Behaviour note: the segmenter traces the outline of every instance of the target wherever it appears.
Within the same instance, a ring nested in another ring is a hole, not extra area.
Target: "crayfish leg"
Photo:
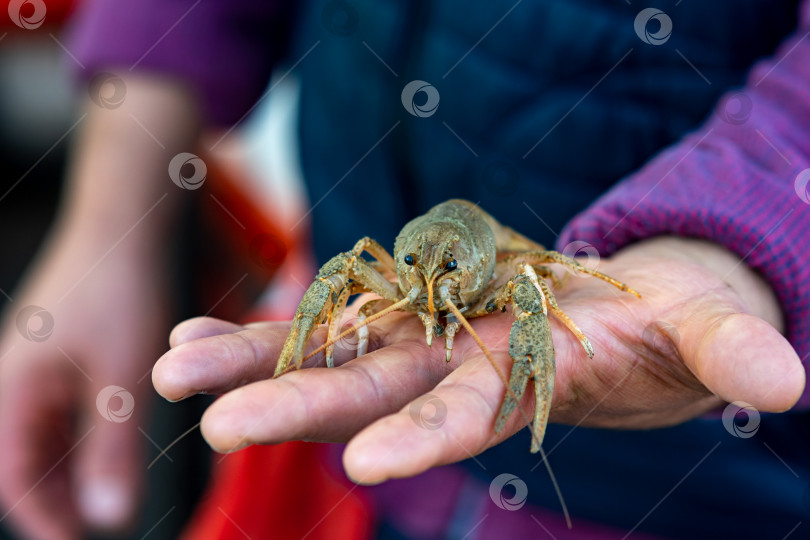
[[[454,343],[454,337],[461,326],[461,323],[454,313],[452,313],[447,315],[446,320],[447,323],[443,331],[445,338],[446,364],[450,362],[452,358],[452,354]]]
[[[383,299],[375,299],[367,302],[359,309],[358,314],[357,333],[358,337],[357,350],[356,355],[359,357],[366,354],[368,350],[369,334],[368,324],[364,322],[371,316],[375,315],[391,305],[393,302]]]
[[[584,266],[574,259],[558,252],[550,250],[524,254],[520,257],[528,261],[531,260],[533,264],[554,263],[560,264],[569,268],[575,271],[590,275],[602,280],[625,292],[627,292],[641,298],[641,294],[634,290],[624,283],[596,270]]]
[[[334,367],[334,348],[337,336],[340,332],[341,327],[340,324],[349,297],[352,293],[352,286],[350,285],[343,288],[338,295],[333,307],[329,312],[327,321],[328,329],[327,345],[325,349],[325,359],[327,367]]]
[[[594,354],[594,350],[589,340],[582,331],[565,312],[561,309],[557,303],[553,293],[545,280],[540,280],[539,284],[548,300],[548,310],[559,320],[575,335],[582,345],[589,358],[593,358]]]
[[[436,324],[435,314],[432,315],[428,313],[420,310],[417,314],[423,324],[425,328],[426,343],[428,347],[432,347],[432,341],[435,333],[434,329]]]

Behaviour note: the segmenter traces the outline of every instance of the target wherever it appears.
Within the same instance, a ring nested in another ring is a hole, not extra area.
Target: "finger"
[[[227,321],[209,317],[196,317],[182,322],[175,326],[170,335],[169,341],[171,347],[175,347],[187,342],[194,340],[217,335],[235,333],[244,329],[243,326]]]
[[[279,354],[290,329],[290,322],[274,322],[254,323],[233,333],[216,334],[213,330],[227,328],[222,322],[210,318],[213,335],[180,344],[163,355],[154,366],[152,373],[153,385],[160,395],[171,401],[177,401],[198,393],[209,393],[220,394],[252,382],[268,379],[273,376]],[[409,324],[398,324],[398,317],[393,316],[381,324],[369,327],[369,349],[373,350],[382,346],[386,343],[424,334],[418,331],[418,320],[412,318]],[[356,358],[356,337],[354,341],[341,341],[335,346],[334,356],[335,365],[340,365]],[[315,330],[305,350],[310,352],[325,341],[326,329],[322,327]],[[324,353],[319,353],[303,365],[307,367],[323,364]],[[200,319],[201,327],[209,323]]]
[[[3,452],[0,461],[0,498],[3,507],[2,520],[21,533],[21,537],[60,540],[78,538],[80,525],[72,500],[72,486],[70,470],[71,450],[74,442],[70,419],[74,397],[64,373],[38,362],[32,354],[27,370],[13,373],[4,368],[0,398],[0,431],[3,435]]]
[[[422,396],[404,407],[397,413],[380,419],[362,431],[350,441],[344,453],[343,461],[346,472],[354,481],[363,484],[376,484],[389,479],[413,476],[433,467],[456,462],[472,457],[507,438],[527,424],[527,419],[531,417],[534,404],[533,392],[527,392],[521,404],[524,414],[516,410],[500,434],[494,432],[494,421],[506,391],[502,382],[487,359],[479,352],[473,351],[463,364],[431,391],[429,397]],[[494,356],[501,369],[506,372],[511,360],[506,352]]]
[[[143,482],[145,468],[144,437],[138,430],[138,426],[145,413],[146,399],[142,394],[134,395],[124,388],[96,378],[93,385],[95,389],[88,390],[90,402],[86,405],[92,414],[92,424],[84,430],[85,439],[76,450],[76,478],[79,508],[83,518],[91,528],[106,531],[122,530],[131,524],[135,517],[144,487]]]
[[[175,401],[201,392],[212,393],[221,393],[253,381],[262,380],[272,376],[281,347],[289,330],[289,323],[273,323],[265,330],[244,330],[201,338],[178,345],[163,355],[154,366],[152,373],[153,384],[158,393],[168,400]]]
[[[201,429],[205,438],[214,449],[221,452],[229,452],[254,443],[276,443],[289,440],[345,441],[368,423],[401,407],[410,400],[432,388],[447,372],[448,368],[443,359],[443,351],[437,347],[431,351],[422,343],[410,342],[379,349],[338,368],[310,369],[292,372],[278,379],[257,382],[228,393],[211,405],[203,416]]]
[[[743,401],[762,411],[773,412],[782,412],[793,406],[802,394],[805,386],[805,371],[797,354],[787,340],[773,327],[757,317],[742,313],[724,313],[708,308],[678,327],[681,337],[679,349],[686,363],[706,387],[726,401]]]
[[[143,486],[143,479],[145,467],[142,436],[137,432],[135,421],[131,424],[96,424],[96,429],[88,435],[85,445],[79,450],[80,474],[78,480],[78,500],[81,513],[86,523],[95,529],[112,531],[122,529],[130,525],[135,516]]]

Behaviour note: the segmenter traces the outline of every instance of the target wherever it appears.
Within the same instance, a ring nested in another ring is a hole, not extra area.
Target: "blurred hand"
[[[166,289],[158,268],[126,241],[109,252],[112,241],[95,241],[92,235],[58,235],[45,252],[23,288],[8,307],[0,334],[0,438],[3,442],[3,457],[0,461],[0,499],[4,524],[10,524],[26,538],[62,540],[79,537],[86,528],[117,529],[131,523],[141,497],[145,470],[144,438],[137,426],[143,426],[150,389],[147,374],[153,355],[161,351],[168,323]],[[42,306],[48,312],[34,315],[23,310],[28,305]],[[101,391],[112,384],[125,389],[121,392],[109,391],[99,397]]]
[[[87,528],[117,529],[132,521],[143,489],[145,437],[137,430],[145,417],[149,391],[145,377],[153,358],[162,350],[168,321],[168,254],[183,193],[167,174],[172,157],[195,148],[201,121],[195,95],[185,83],[156,75],[121,73],[117,78],[115,107],[100,106],[87,98],[79,137],[74,143],[63,197],[50,240],[6,311],[0,334],[0,438],[3,442],[3,457],[0,461],[0,521],[14,526],[27,537],[58,540],[76,538]],[[31,304],[45,309],[45,320],[24,309]],[[103,87],[90,85],[91,96]]]
[[[527,424],[517,413],[498,436],[492,427],[505,391],[496,373],[466,331],[458,335],[452,363],[445,364],[442,340],[427,349],[422,324],[413,314],[396,313],[371,325],[370,353],[354,360],[349,346],[336,348],[336,369],[305,369],[269,381],[290,324],[264,323],[244,327],[213,319],[192,319],[176,327],[171,337],[172,349],[159,360],[153,371],[153,383],[160,394],[173,401],[198,392],[226,393],[203,414],[202,433],[215,451],[232,452],[249,444],[276,443],[290,440],[349,441],[343,459],[346,472],[357,482],[369,484],[414,475],[435,466],[463,460],[500,442]],[[774,296],[763,280],[730,253],[711,243],[686,239],[660,238],[637,244],[600,263],[599,270],[630,285],[644,296],[640,300],[594,278],[571,278],[555,293],[560,305],[589,337],[596,354],[589,361],[577,339],[551,316],[557,368],[550,421],[613,428],[642,428],[672,425],[699,415],[726,401],[742,400],[763,411],[784,411],[794,404],[804,389],[805,373],[797,355],[781,333],[781,315]],[[493,353],[502,371],[508,373],[511,362],[506,351],[513,317],[508,311],[473,320],[472,324]],[[437,429],[422,428],[418,413],[427,392],[446,405],[446,418]],[[533,392],[527,392],[522,408],[530,413],[534,406]],[[324,342],[324,328],[314,334],[311,348]],[[323,365],[323,355],[314,357],[307,365]]]

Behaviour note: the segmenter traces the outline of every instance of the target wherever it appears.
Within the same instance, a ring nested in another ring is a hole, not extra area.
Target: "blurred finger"
[[[101,396],[102,402],[109,399],[110,407],[98,409],[91,431],[87,435],[86,440],[77,450],[78,473],[76,478],[79,508],[86,523],[94,529],[108,531],[120,530],[130,525],[135,517],[142,490],[145,465],[143,436],[137,431],[138,422],[133,414],[136,407],[143,407],[145,403],[137,403],[129,392],[121,388],[114,396]]]
[[[75,445],[81,444],[80,440],[75,440],[70,419],[74,395],[67,376],[51,365],[39,364],[34,357],[27,371],[19,371],[13,374],[5,370],[0,391],[0,430],[3,434],[3,457],[0,461],[0,496],[3,508],[0,521],[21,532],[23,537],[62,540],[78,538],[80,525],[72,500],[70,465],[74,456]]]

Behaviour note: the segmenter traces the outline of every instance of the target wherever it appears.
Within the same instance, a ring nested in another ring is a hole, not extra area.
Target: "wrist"
[[[171,233],[176,227],[177,202],[170,195],[145,208],[129,206],[117,212],[113,209],[82,209],[78,208],[64,209],[54,222],[45,246],[46,251],[61,252],[77,260],[96,260],[100,258],[137,258],[149,261],[164,255],[174,237]]]
[[[190,195],[176,187],[169,176],[168,165],[177,153],[192,151],[196,147],[200,124],[199,112],[192,94],[174,80],[155,76],[125,76],[126,98],[120,106],[113,109],[101,109],[88,101],[85,121],[73,152],[60,214],[54,227],[52,237],[89,243],[107,249],[115,243],[116,251],[128,249],[147,254],[166,245],[183,199],[189,199]]]
[[[734,290],[742,300],[749,313],[766,321],[780,332],[784,332],[784,316],[776,295],[768,282],[758,273],[747,265],[741,257],[718,244],[707,240],[672,236],[660,236],[636,243],[622,250],[622,254],[633,254],[678,260],[698,265],[708,269],[717,277],[718,281]]]

